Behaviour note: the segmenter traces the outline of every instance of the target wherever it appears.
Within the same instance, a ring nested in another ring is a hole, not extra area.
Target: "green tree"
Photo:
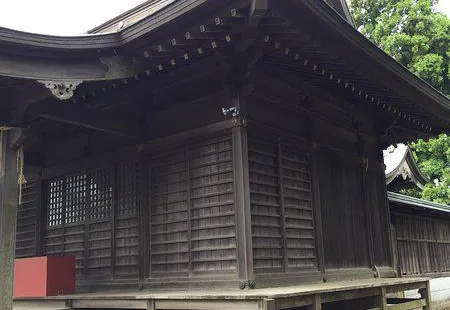
[[[435,7],[439,0],[350,0],[350,7],[357,29],[387,53],[418,76],[446,95],[450,96],[450,19],[442,13],[436,12]],[[421,192],[416,195],[428,200],[443,203],[450,204],[450,137],[442,133],[438,138],[434,138],[427,141],[419,140],[411,145],[420,168],[435,183],[427,185]]]

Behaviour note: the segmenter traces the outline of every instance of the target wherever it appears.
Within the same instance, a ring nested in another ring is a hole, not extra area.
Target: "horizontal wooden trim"
[[[423,273],[419,275],[425,278],[441,278],[450,277],[450,270],[446,271],[438,272],[431,272]],[[403,278],[417,278],[418,276],[417,274],[412,274],[408,275],[402,275]]]
[[[398,241],[409,242],[418,242],[425,243],[442,244],[450,244],[450,240],[446,240],[428,239],[410,238],[402,238],[398,237],[397,239]]]

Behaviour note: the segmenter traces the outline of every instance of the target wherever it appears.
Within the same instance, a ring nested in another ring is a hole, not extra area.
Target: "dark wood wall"
[[[320,200],[322,216],[322,225],[323,231],[325,264],[327,268],[339,268],[370,267],[368,244],[368,234],[366,230],[367,224],[366,219],[362,178],[362,167],[347,165],[341,161],[339,157],[331,155],[320,155],[318,158],[318,167],[320,194]]]
[[[17,258],[39,255],[75,255],[77,259],[77,276],[79,280],[114,279],[135,279],[139,277],[162,278],[182,278],[213,273],[237,275],[236,227],[233,149],[231,129],[216,134],[208,133],[204,136],[198,136],[171,144],[162,144],[154,149],[130,152],[128,160],[122,160],[123,154],[107,153],[103,156],[95,156],[90,160],[81,160],[57,165],[43,171],[43,178],[26,184],[23,190],[23,201],[20,207],[17,246]],[[42,225],[42,250],[38,249],[38,225]],[[44,213],[40,224],[38,210],[40,204]],[[41,202],[38,184],[42,184],[44,195]]]
[[[315,97],[298,99],[271,85],[255,85],[249,96],[220,89],[212,81],[207,91],[191,90],[187,99],[183,103],[152,106],[146,116],[148,141],[137,145],[133,141],[113,138],[110,134],[81,132],[45,146],[45,165],[36,186],[40,186],[39,195],[30,187],[25,189],[35,196],[36,203],[22,204],[22,208],[37,208],[36,218],[19,217],[26,233],[34,220],[40,234],[26,246],[26,239],[18,239],[18,255],[69,254],[77,256],[77,278],[88,283],[133,282],[146,280],[153,282],[182,281],[200,279],[248,281],[257,278],[259,287],[272,277],[290,277],[298,282],[300,273],[314,275],[314,282],[333,272],[341,274],[340,269],[366,269],[365,277],[372,277],[372,265],[390,267],[388,214],[376,136],[367,129],[356,131],[351,114],[337,104]],[[241,115],[232,120],[222,115],[222,109],[235,105],[240,109]]]
[[[302,90],[297,90],[297,97],[293,97],[293,89],[283,82],[282,74],[279,79],[264,78],[252,94],[246,98],[246,115],[249,120],[249,148],[250,182],[254,189],[266,195],[251,193],[254,232],[258,232],[259,221],[272,227],[262,232],[273,236],[273,239],[254,238],[255,271],[261,265],[261,272],[288,271],[289,254],[287,244],[293,241],[298,249],[295,255],[303,260],[298,266],[304,269],[321,270],[326,274],[335,270],[392,266],[389,235],[389,213],[384,182],[384,169],[381,162],[378,136],[365,126],[371,123],[355,125],[352,108],[331,96],[308,96],[309,90],[302,96]],[[302,228],[296,233],[303,242],[291,240],[290,236],[295,230],[288,229],[293,221],[289,218],[292,206],[297,209],[296,225]],[[264,242],[270,246],[269,240],[279,245],[262,250],[255,248],[255,242]],[[260,210],[259,204],[270,203],[271,207]],[[266,259],[261,262],[257,261],[260,253],[265,253]],[[315,237],[311,243],[307,241],[310,236]],[[287,162],[290,166],[284,167]]]
[[[446,217],[439,218],[398,213],[394,212],[393,219],[396,233],[397,263],[401,275],[436,274],[450,272],[450,223]]]
[[[262,137],[250,136],[248,149],[249,153],[250,196],[252,225],[253,262],[256,273],[279,272],[288,272],[312,269],[317,271],[317,261],[315,245],[315,237],[309,152],[293,145]]]

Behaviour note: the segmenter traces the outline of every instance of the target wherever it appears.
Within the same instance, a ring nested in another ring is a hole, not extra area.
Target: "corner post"
[[[231,103],[239,112],[237,116],[233,116],[235,124],[232,130],[233,159],[235,191],[236,235],[237,242],[238,268],[239,279],[242,281],[241,288],[252,286],[249,282],[254,280],[253,267],[252,239],[251,220],[249,178],[248,152],[247,129],[245,125],[245,107],[240,90],[232,89],[231,94]]]
[[[13,298],[14,262],[15,254],[16,226],[17,218],[18,196],[17,150],[10,147],[14,139],[15,129],[0,132],[0,280],[0,309],[8,310],[12,310]]]

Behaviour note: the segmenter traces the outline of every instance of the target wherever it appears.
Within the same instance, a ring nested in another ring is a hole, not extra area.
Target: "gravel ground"
[[[450,301],[446,301],[446,302],[435,303],[435,305],[433,307],[434,310],[450,310]]]

